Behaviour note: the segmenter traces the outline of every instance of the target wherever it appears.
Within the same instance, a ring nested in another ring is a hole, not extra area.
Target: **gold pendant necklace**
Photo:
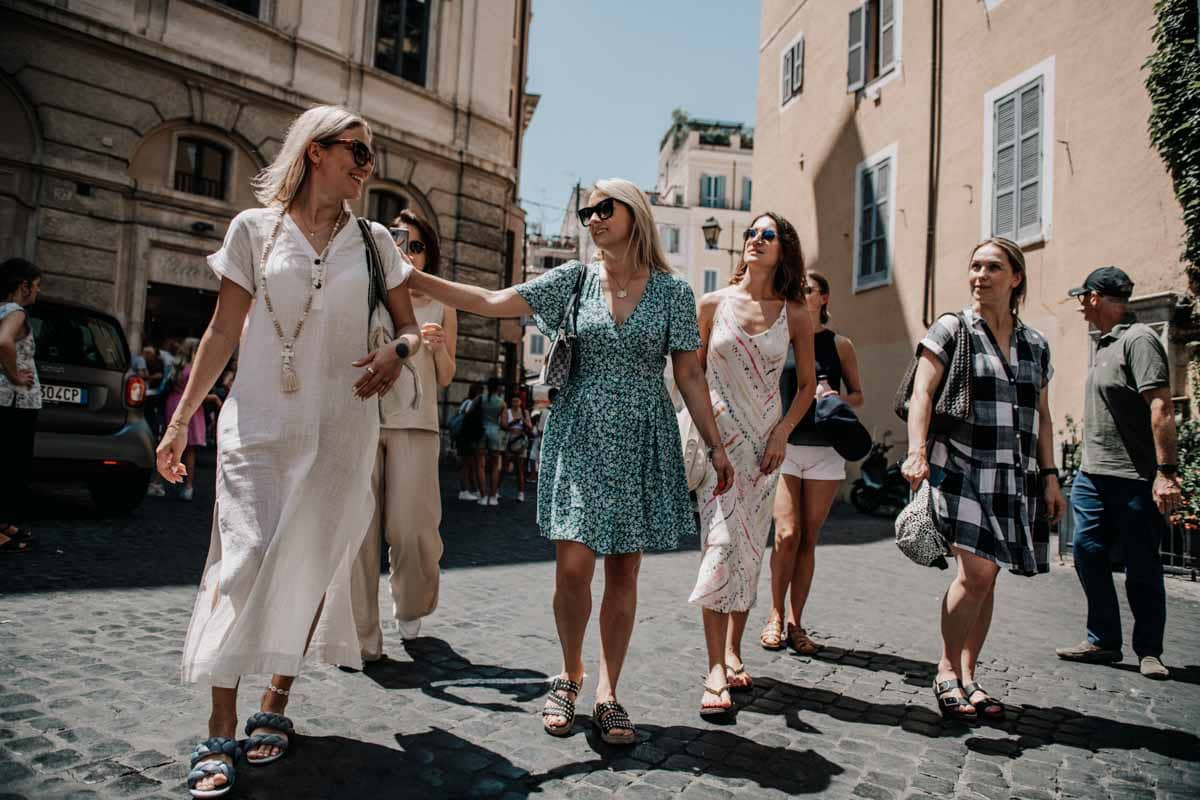
[[[619,290],[615,293],[617,298],[625,299],[628,295],[627,287],[636,277],[641,268],[636,269],[623,286],[619,283],[605,265],[605,271],[606,275],[610,281],[617,284]]]

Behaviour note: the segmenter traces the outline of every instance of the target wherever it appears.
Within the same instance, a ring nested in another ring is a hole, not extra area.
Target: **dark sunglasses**
[[[601,220],[608,220],[613,216],[615,208],[615,202],[614,198],[607,198],[594,205],[582,208],[578,210],[578,216],[582,225],[587,226],[592,216],[595,215]]]
[[[760,231],[754,228],[746,228],[743,234],[743,238],[744,242],[748,242],[757,235],[761,235],[762,241],[767,242],[774,241],[777,237],[776,231],[769,228]]]
[[[335,144],[342,144],[347,146],[351,150],[356,166],[363,167],[369,164],[373,164],[375,160],[375,154],[365,143],[359,140],[350,138],[339,138],[335,139],[318,140],[318,144],[327,148]]]

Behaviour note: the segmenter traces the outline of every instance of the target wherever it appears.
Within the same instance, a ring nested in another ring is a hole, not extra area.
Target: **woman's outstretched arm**
[[[412,289],[424,293],[450,307],[490,318],[501,318],[527,316],[533,315],[533,310],[513,286],[497,291],[450,281],[422,272],[414,270],[407,283]]]

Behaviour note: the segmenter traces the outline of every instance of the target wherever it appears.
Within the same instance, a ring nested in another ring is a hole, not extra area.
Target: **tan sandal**
[[[733,709],[733,703],[731,698],[728,704],[716,705],[705,705],[702,697],[699,715],[706,717],[722,716],[727,714]],[[730,688],[728,684],[718,687],[710,687],[706,681],[704,684],[704,696],[711,695],[717,697],[719,701],[723,693],[727,692]]]
[[[783,641],[783,625],[782,620],[769,620],[760,633],[760,640],[761,646],[765,649],[775,651],[781,650],[784,646]]]
[[[804,628],[789,623],[787,636],[790,647],[797,653],[801,655],[813,655],[818,652],[821,648],[818,644],[811,639]]]
[[[747,672],[744,664],[736,669],[727,666],[726,671],[727,685],[730,690],[749,690],[753,688],[753,678]]]

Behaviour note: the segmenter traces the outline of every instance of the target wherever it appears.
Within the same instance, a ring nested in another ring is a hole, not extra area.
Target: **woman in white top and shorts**
[[[786,641],[797,653],[811,655],[819,649],[802,626],[802,615],[812,582],[815,565],[815,549],[820,531],[845,476],[845,461],[812,426],[815,404],[790,436],[774,506],[775,541],[770,560],[772,607],[768,621],[761,634],[761,643],[765,649],[778,650],[784,646],[784,626],[786,618]],[[829,319],[829,281],[820,272],[808,270],[806,304],[813,323],[817,381],[816,398],[838,393],[851,407],[860,407],[864,400],[855,351],[851,341],[825,327]],[[788,371],[793,368],[790,355],[784,379],[796,385]],[[790,615],[783,608],[790,589]]]

